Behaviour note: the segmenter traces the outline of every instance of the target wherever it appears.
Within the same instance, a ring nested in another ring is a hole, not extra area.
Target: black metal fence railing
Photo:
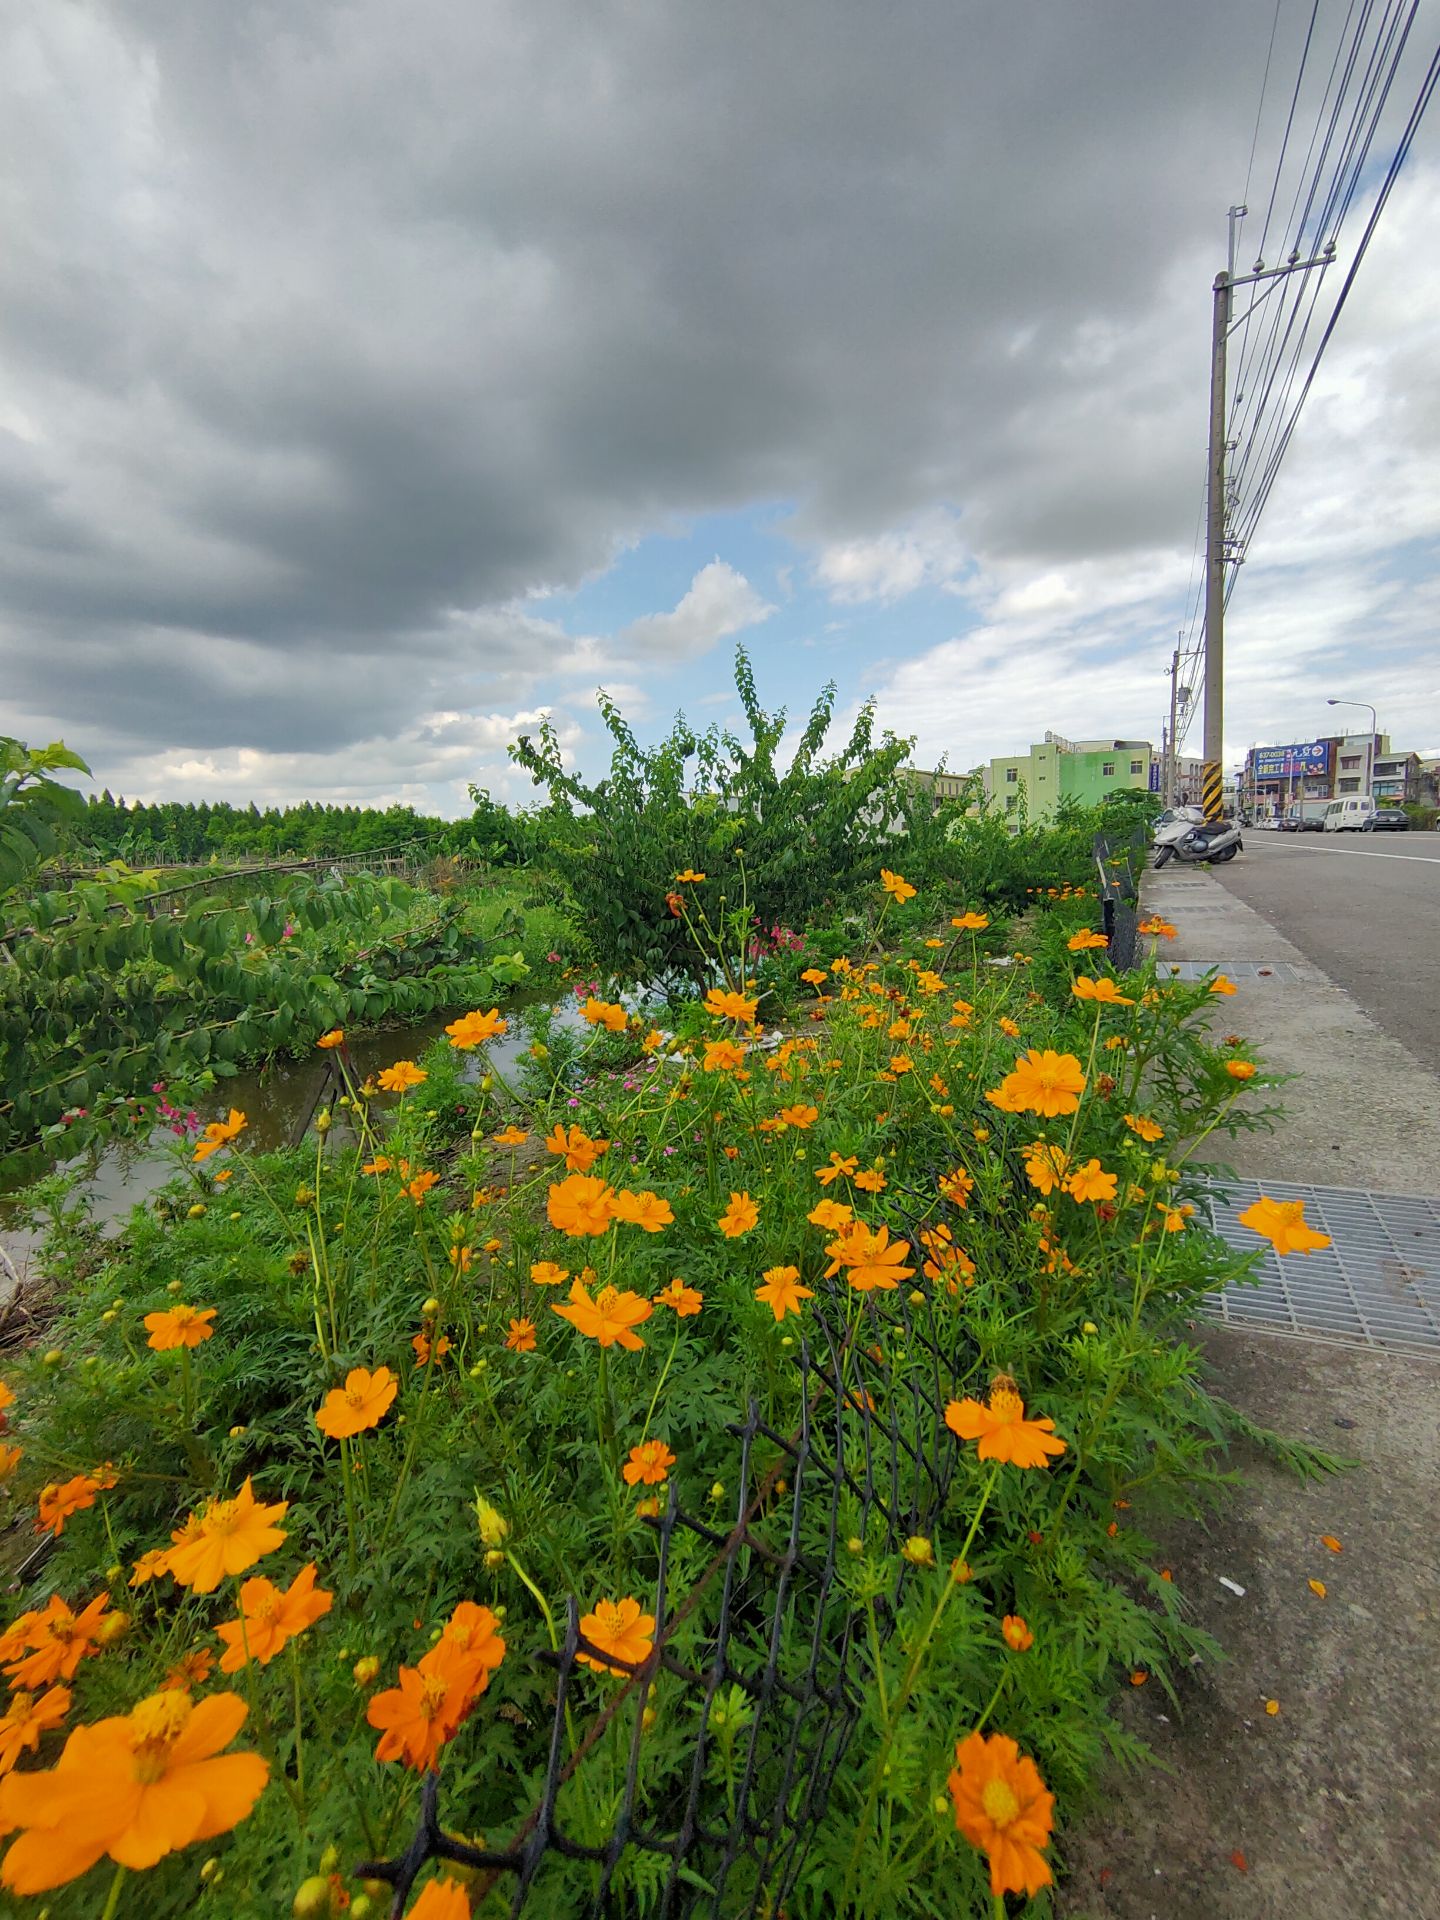
[[[451,1806],[442,1825],[440,1773],[427,1777],[417,1825],[403,1854],[355,1870],[392,1887],[397,1920],[426,1864],[450,1862],[472,1871],[475,1911],[508,1882],[509,1913],[596,1920],[620,1911],[710,1920],[777,1915],[798,1880],[873,1675],[865,1614],[850,1596],[842,1563],[852,1536],[893,1551],[897,1572],[877,1611],[885,1640],[912,1568],[898,1551],[910,1537],[930,1534],[944,1506],[960,1453],[942,1416],[976,1350],[938,1283],[933,1300],[871,1294],[847,1331],[848,1290],[816,1288],[808,1339],[798,1347],[802,1413],[796,1430],[781,1435],[755,1409],[729,1430],[738,1442],[735,1520],[726,1532],[671,1501],[650,1523],[658,1536],[658,1564],[647,1608],[655,1616],[653,1651],[581,1729],[580,1716],[593,1696],[580,1660],[588,1651],[617,1671],[625,1664],[584,1638],[579,1604],[570,1598],[561,1648],[539,1656],[555,1673],[555,1697],[543,1787],[532,1810],[504,1845],[477,1846],[455,1836],[467,1809]],[[647,1739],[651,1706],[674,1724],[683,1715],[688,1737],[657,1779]],[[672,1593],[678,1549],[693,1539],[713,1550],[701,1571]],[[584,1790],[604,1746],[608,1797]],[[904,1381],[892,1378],[886,1345],[905,1354]]]
[[[1098,876],[1103,928],[1109,943],[1109,958],[1117,971],[1125,971],[1135,966],[1139,945],[1138,916],[1140,879],[1148,860],[1149,840],[1143,829],[1138,829],[1123,840],[1102,834],[1094,836],[1093,850]]]

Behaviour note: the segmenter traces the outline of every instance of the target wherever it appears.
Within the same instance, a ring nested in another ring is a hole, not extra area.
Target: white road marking
[[[1360,857],[1374,857],[1405,860],[1430,865],[1440,865],[1440,851],[1430,856],[1382,852],[1376,849],[1345,846],[1312,846],[1283,840],[1279,842],[1288,851],[1304,851],[1331,854],[1348,854]],[[1261,839],[1259,845],[1267,844],[1267,840]]]

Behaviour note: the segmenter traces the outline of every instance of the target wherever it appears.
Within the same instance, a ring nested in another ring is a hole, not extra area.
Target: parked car
[[[1369,829],[1377,810],[1372,796],[1366,794],[1349,796],[1331,801],[1326,805],[1323,832],[1363,831]]]
[[[1409,817],[1399,808],[1379,808],[1369,823],[1370,830],[1408,830],[1410,825]]]

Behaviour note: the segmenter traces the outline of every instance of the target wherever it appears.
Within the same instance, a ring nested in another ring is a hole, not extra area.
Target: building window
[[[1102,777],[1109,778],[1114,776],[1115,772],[1115,761],[1107,761],[1102,764]]]
[[[1341,756],[1340,767],[1345,770],[1353,770],[1359,767],[1361,763],[1361,755],[1355,755]]]
[[[1343,794],[1357,793],[1361,784],[1359,778],[1350,778],[1339,781],[1339,791]]]
[[[1018,795],[1006,795],[1006,811],[1008,812],[1016,810]]]
[[[1130,773],[1133,775],[1139,775],[1143,773],[1144,769],[1144,763],[1142,759],[1131,759],[1130,764]]]
[[[1006,780],[1008,784],[1013,784],[1017,783],[1018,777],[1018,769],[1011,767],[1006,769]]]

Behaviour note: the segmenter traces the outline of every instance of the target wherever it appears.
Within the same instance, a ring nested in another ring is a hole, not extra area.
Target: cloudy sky
[[[847,708],[873,692],[885,723],[959,768],[1042,735],[1160,737],[1169,653],[1195,602],[1213,274],[1225,264],[1225,209],[1250,189],[1241,263],[1254,258],[1311,0],[1087,0],[1081,5],[850,0],[304,0],[53,0],[0,11],[0,731],[66,740],[127,797],[401,799],[455,813],[471,780],[515,801],[534,797],[504,747],[548,708],[578,765],[600,766],[594,688],[612,691],[641,728],[733,717],[732,647],[749,647],[767,704],[803,708],[831,676]],[[1230,611],[1227,752],[1331,730],[1326,695],[1373,699],[1398,746],[1440,747],[1440,116],[1426,123],[1366,260],[1241,573]],[[1424,0],[1379,142],[1387,153],[1436,42],[1440,0]],[[1324,80],[1345,7],[1321,0],[1313,72]],[[1321,317],[1363,220],[1366,180]]]

